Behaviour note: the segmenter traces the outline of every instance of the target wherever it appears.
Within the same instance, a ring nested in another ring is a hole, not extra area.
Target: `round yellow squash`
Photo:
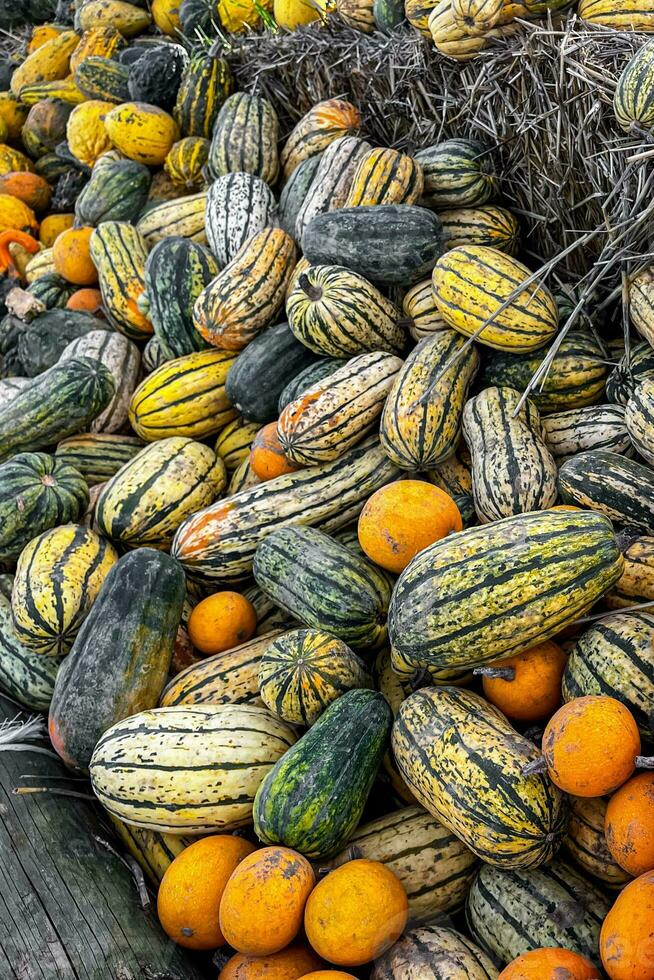
[[[180,137],[178,126],[174,119],[161,108],[144,103],[130,102],[113,107],[106,119],[106,128],[113,145],[129,159],[151,166],[159,166],[163,164],[172,146]]]
[[[24,202],[13,196],[6,194],[0,194],[0,232],[11,230],[22,231],[33,235],[38,229],[38,222],[34,213]]]
[[[321,14],[316,4],[309,0],[274,0],[273,8],[275,21],[279,26],[293,31],[298,27],[307,24],[320,18]]]
[[[178,31],[181,27],[179,13],[179,9],[181,5],[181,0],[153,0],[151,7],[151,15],[156,25],[163,34],[170,36],[176,36]]]
[[[218,12],[221,24],[229,33],[237,33],[245,31],[249,27],[256,27],[260,22],[259,7],[272,13],[273,0],[265,0],[260,4],[255,4],[254,0],[218,0]]]
[[[89,100],[74,108],[68,120],[67,127],[67,139],[70,150],[77,159],[91,168],[98,158],[111,147],[111,140],[106,125],[107,116],[115,107],[113,103],[96,100]]]
[[[151,17],[147,11],[123,0],[87,0],[78,8],[76,16],[76,23],[82,31],[88,31],[98,27],[112,26],[126,38],[141,34],[151,24]]]

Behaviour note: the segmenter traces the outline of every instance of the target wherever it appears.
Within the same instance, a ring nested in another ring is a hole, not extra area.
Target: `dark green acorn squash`
[[[169,112],[174,106],[188,60],[186,53],[180,45],[172,44],[165,44],[150,50],[146,50],[138,60],[130,65],[128,82],[129,96],[134,101],[155,105]]]
[[[374,0],[373,7],[373,16],[376,28],[380,31],[386,34],[390,34],[394,30],[405,20],[405,10],[403,0]]]
[[[94,99],[118,104],[129,100],[130,96],[128,83],[129,77],[129,71],[128,67],[113,59],[99,56],[90,56],[82,61],[75,70],[74,79],[76,85],[88,99]]]
[[[70,166],[60,159],[53,151],[39,158],[35,163],[34,168],[36,172],[54,186],[60,177],[66,174],[70,170]]]
[[[292,172],[282,190],[279,200],[279,215],[281,227],[291,236],[295,238],[297,217],[312,183],[323,154],[319,153],[302,161]]]
[[[132,221],[139,215],[146,203],[151,179],[150,171],[145,165],[129,160],[109,160],[105,161],[101,159],[94,167],[90,179],[77,199],[75,207],[75,214],[80,224],[96,226],[105,221]]]
[[[30,323],[26,323],[10,315],[4,319],[0,325],[0,352],[3,356],[5,375],[13,375],[35,377],[55,365],[68,343],[92,331],[109,329],[105,322],[85,312],[54,308],[46,311],[36,317]]]
[[[199,33],[213,37],[217,32],[220,22],[216,0],[182,0],[179,10],[179,16],[183,35],[194,43],[197,39]]]
[[[347,358],[335,358],[321,357],[293,377],[284,388],[280,394],[277,409],[278,415],[290,403],[315,384],[332,374],[347,363]]]
[[[26,291],[44,303],[47,310],[64,308],[68,300],[77,288],[70,284],[56,273],[49,273],[35,280],[28,286]]]

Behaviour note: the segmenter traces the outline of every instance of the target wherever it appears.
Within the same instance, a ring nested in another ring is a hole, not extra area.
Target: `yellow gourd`
[[[0,117],[6,124],[8,132],[8,140],[16,140],[20,138],[22,127],[27,117],[29,110],[27,106],[22,104],[11,92],[2,92],[0,95]]]
[[[153,0],[151,7],[151,11],[152,17],[156,25],[163,34],[170,36],[176,36],[178,31],[181,27],[179,12],[179,8],[181,4],[181,0]]]
[[[173,144],[179,139],[180,133],[176,122],[169,114],[159,107],[143,103],[129,102],[113,107],[106,117],[106,130],[113,145],[129,159],[151,166],[162,166]]]
[[[125,42],[120,32],[114,27],[110,25],[94,27],[84,32],[78,46],[71,57],[70,64],[70,69],[73,74],[78,66],[89,56],[111,58]]]
[[[76,107],[72,112],[67,122],[67,138],[70,150],[77,159],[91,168],[100,155],[111,148],[111,140],[105,124],[107,116],[115,107],[113,103],[96,100],[90,100]]]
[[[218,12],[221,23],[225,30],[231,33],[243,32],[248,27],[256,27],[260,22],[259,6],[267,12],[272,12],[273,0],[265,0],[260,4],[255,5],[254,0],[219,0],[218,7]]]
[[[54,243],[57,237],[64,231],[72,227],[75,219],[75,215],[71,213],[60,213],[46,216],[41,223],[39,231],[39,240],[44,248],[50,248]]]
[[[0,144],[0,177],[11,172],[30,172],[34,170],[31,160],[23,153],[5,144]]]
[[[28,55],[31,54],[48,41],[56,37],[67,29],[62,26],[54,24],[42,24],[34,27],[27,48]]]
[[[69,73],[70,57],[80,41],[78,35],[72,31],[64,31],[49,40],[34,51],[25,60],[13,73],[10,85],[11,91],[17,97],[24,86],[44,81],[52,81],[65,78]]]
[[[0,232],[8,230],[17,230],[32,234],[38,229],[38,222],[34,213],[26,204],[17,198],[7,194],[0,194]]]
[[[77,13],[75,22],[77,27],[83,31],[87,31],[100,27],[105,28],[109,26],[113,27],[125,37],[131,37],[143,32],[151,24],[151,18],[148,11],[121,0],[90,0],[82,4]]]
[[[322,15],[316,3],[311,0],[274,0],[273,12],[276,23],[281,27],[291,30],[319,19]]]

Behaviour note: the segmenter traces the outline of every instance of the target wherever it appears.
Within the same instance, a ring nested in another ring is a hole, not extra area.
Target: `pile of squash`
[[[275,106],[255,95],[235,91],[225,60],[173,41],[173,9],[153,3],[152,12],[115,0],[89,0],[74,11],[74,23],[37,26],[0,99],[0,260],[3,269],[0,338],[0,688],[26,709],[48,713],[51,743],[69,768],[84,776],[158,893],[161,924],[174,941],[197,951],[226,950],[221,980],[375,977],[561,978],[654,980],[654,732],[654,330],[654,266],[636,267],[628,283],[633,337],[625,348],[619,308],[606,318],[589,304],[570,331],[563,324],[582,305],[573,287],[556,293],[522,261],[519,221],[504,200],[488,149],[457,137],[407,154],[367,142],[356,106],[337,98],[315,105],[289,134],[280,134]],[[626,82],[618,116],[638,112]],[[144,33],[152,16],[162,33]],[[549,369],[530,386],[545,357]]]

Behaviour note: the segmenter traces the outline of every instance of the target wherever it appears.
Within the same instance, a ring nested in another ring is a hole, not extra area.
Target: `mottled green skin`
[[[388,742],[392,721],[391,709],[381,693],[358,688],[345,694],[332,704],[313,726],[275,765],[262,782],[255,799],[253,816],[256,834],[264,844],[282,844],[297,850],[308,858],[317,859],[329,856],[344,846],[358,824]]]
[[[61,657],[45,657],[24,647],[16,635],[13,625],[11,607],[11,590],[14,576],[2,575],[0,579],[0,690],[4,690],[12,698],[31,710],[40,711],[47,711],[53,692],[57,673],[62,661]]]
[[[384,33],[389,34],[400,24],[404,21],[405,17],[404,0],[374,0],[373,7],[373,15],[376,28]]]
[[[104,221],[130,220],[141,211],[147,200],[151,177],[148,169],[145,165],[130,160],[104,161],[96,165],[90,179],[78,197],[75,207],[76,217],[81,224],[94,227]]]
[[[27,287],[26,291],[42,302],[47,310],[65,307],[68,300],[76,289],[56,273],[50,273],[38,278]]]
[[[148,257],[145,268],[145,286],[148,302],[148,315],[153,324],[155,333],[168,357],[175,358],[197,351],[205,350],[210,346],[193,326],[193,309],[196,299],[218,272],[218,265],[208,249],[194,241],[179,237],[169,237],[157,243]]]
[[[277,408],[279,415],[287,405],[320,381],[332,374],[347,363],[347,358],[322,357],[302,370],[289,381],[280,394]]]

